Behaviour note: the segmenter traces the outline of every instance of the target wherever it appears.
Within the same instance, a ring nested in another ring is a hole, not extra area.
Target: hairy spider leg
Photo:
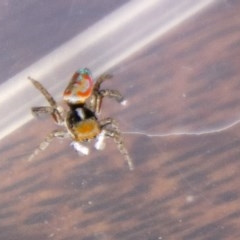
[[[100,89],[102,83],[106,80],[113,78],[113,75],[106,73],[101,75],[100,75],[96,81],[96,83],[94,85],[94,90],[98,90],[97,91]]]
[[[94,85],[93,93],[90,105],[94,112],[99,113],[101,108],[102,100],[105,97],[113,98],[118,102],[124,105],[126,104],[126,102],[123,96],[116,90],[104,89],[100,90],[101,84],[106,80],[112,78],[112,75],[108,74],[104,74],[99,77]]]
[[[61,125],[64,121],[64,118],[62,113],[62,109],[57,104],[53,97],[51,95],[44,86],[37,81],[30,77],[27,78],[33,83],[33,84],[44,96],[50,105],[51,106],[32,107],[32,111],[34,114],[34,115],[38,116],[42,113],[46,113],[52,115],[53,118],[56,123]]]
[[[38,117],[42,114],[47,114],[52,115],[54,111],[54,109],[52,107],[48,106],[41,106],[37,107],[32,107],[31,109],[33,114]]]
[[[113,138],[120,152],[124,157],[128,164],[128,166],[130,170],[134,170],[134,165],[124,144],[122,135],[121,134],[117,125],[117,123],[114,119],[110,118],[107,118],[100,121],[100,124],[104,132],[105,136]],[[109,127],[111,128],[108,128]]]
[[[49,134],[47,136],[40,144],[30,156],[28,160],[28,161],[32,161],[32,160],[35,156],[39,154],[39,152],[44,151],[49,145],[53,140],[55,138],[65,138],[69,137],[69,136],[68,132],[67,132],[63,130],[55,130],[53,131]]]
[[[124,105],[125,104],[124,101],[126,101],[119,91],[115,90],[105,89],[101,90],[100,89],[99,93],[102,97],[106,97],[113,98],[118,102]]]

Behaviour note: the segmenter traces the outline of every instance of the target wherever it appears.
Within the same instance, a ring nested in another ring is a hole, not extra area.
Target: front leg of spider
[[[37,89],[41,92],[50,105],[51,106],[44,106],[36,107],[32,107],[32,113],[37,117],[43,114],[48,114],[52,116],[55,122],[59,125],[63,125],[64,121],[63,111],[62,107],[58,105],[54,99],[44,86],[40,83],[32,78],[28,77],[28,78],[32,83],[35,87]]]
[[[113,77],[112,75],[108,74],[104,74],[99,77],[94,85],[92,95],[90,99],[90,105],[92,110],[96,113],[100,113],[100,111],[102,103],[103,98],[106,97],[115,99],[115,100],[123,105],[126,105],[127,102],[119,91],[115,90],[107,89],[101,89],[101,86],[104,81],[109,79]]]

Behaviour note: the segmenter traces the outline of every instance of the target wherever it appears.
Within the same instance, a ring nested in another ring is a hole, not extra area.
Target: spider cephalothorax
[[[103,75],[98,78],[94,85],[90,70],[84,68],[76,72],[73,76],[63,95],[63,98],[69,107],[69,111],[64,111],[56,102],[47,90],[36,80],[29,78],[33,84],[45,97],[50,105],[50,106],[33,107],[32,112],[36,115],[44,113],[50,114],[58,125],[62,126],[62,129],[58,129],[51,132],[29,158],[30,160],[41,151],[47,148],[51,141],[55,138],[70,138],[73,142],[70,144],[80,153],[86,155],[89,153],[89,149],[81,143],[87,142],[93,139],[96,139],[95,148],[99,150],[103,149],[105,145],[105,138],[109,137],[113,138],[117,145],[119,150],[124,156],[130,169],[133,170],[134,167],[131,159],[124,145],[122,137],[115,120],[111,118],[106,118],[101,120],[97,119],[99,114],[103,97],[108,97],[116,99],[119,103],[125,103],[124,99],[118,91],[106,89],[100,89],[102,82],[111,76],[107,74]]]

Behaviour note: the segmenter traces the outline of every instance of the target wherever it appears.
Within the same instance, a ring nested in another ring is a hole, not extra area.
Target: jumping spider
[[[126,148],[125,148],[120,131],[115,120],[111,118],[106,118],[99,121],[98,116],[100,112],[102,100],[105,97],[113,98],[124,105],[126,102],[121,94],[117,90],[100,89],[102,83],[107,79],[111,78],[112,76],[108,74],[101,75],[97,80],[95,84],[92,78],[90,70],[86,68],[77,71],[73,76],[69,84],[63,94],[63,98],[69,107],[69,111],[64,111],[61,106],[59,106],[49,92],[37,81],[29,77],[34,86],[44,95],[50,106],[32,107],[32,113],[38,116],[43,113],[48,114],[52,116],[56,124],[62,126],[62,129],[56,129],[49,134],[28,159],[31,160],[41,151],[45,150],[54,138],[70,138],[74,141],[71,144],[77,152],[84,155],[88,155],[89,149],[81,143],[88,142],[93,139],[96,139],[95,148],[101,151],[105,146],[105,137],[111,137],[115,142],[120,152],[124,157],[128,164],[130,170],[134,170],[134,166]]]

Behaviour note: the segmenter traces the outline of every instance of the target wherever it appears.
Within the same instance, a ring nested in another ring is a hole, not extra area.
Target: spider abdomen
[[[65,90],[63,95],[63,99],[69,104],[84,104],[87,99],[91,96],[93,89],[93,81],[90,70],[86,68],[82,69],[80,69],[73,75],[71,80],[69,84]]]

